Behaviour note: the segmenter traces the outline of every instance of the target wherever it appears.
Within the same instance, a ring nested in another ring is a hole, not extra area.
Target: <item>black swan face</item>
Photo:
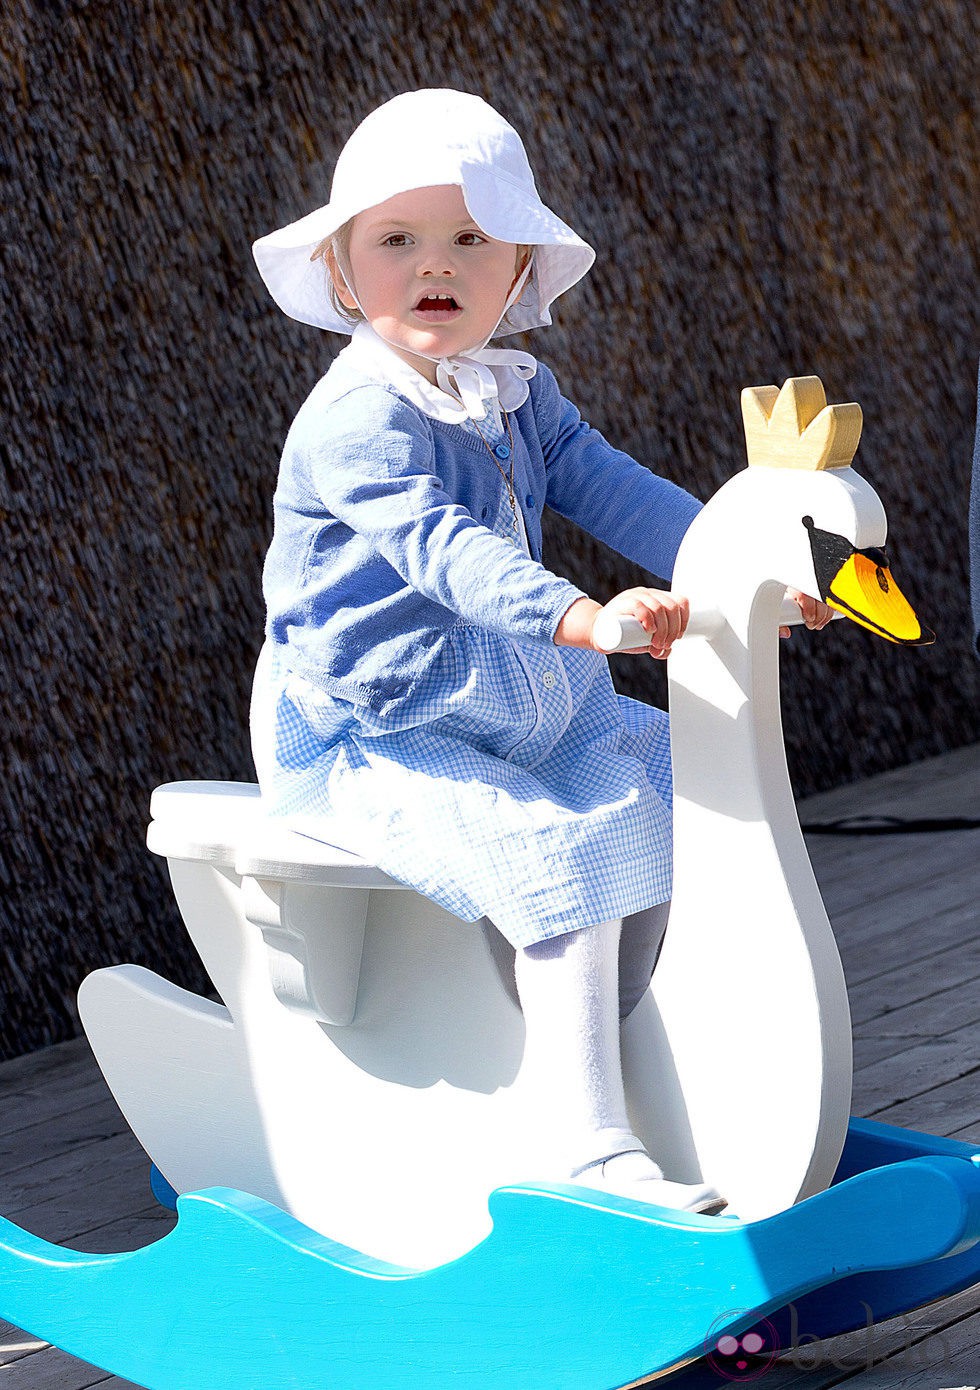
[[[858,550],[843,536],[816,527],[812,516],[803,516],[802,523],[808,531],[815,574],[821,597],[829,606],[871,631],[895,643],[913,646],[933,644],[936,638],[935,634],[920,623],[914,611],[891,576],[886,552],[877,548]]]

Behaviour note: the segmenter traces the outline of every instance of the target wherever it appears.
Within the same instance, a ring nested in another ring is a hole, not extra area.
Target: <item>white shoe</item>
[[[658,1165],[644,1152],[633,1151],[613,1156],[587,1166],[575,1173],[571,1180],[577,1184],[670,1209],[714,1215],[725,1209],[727,1201],[715,1188],[707,1184],[682,1184],[665,1179]]]

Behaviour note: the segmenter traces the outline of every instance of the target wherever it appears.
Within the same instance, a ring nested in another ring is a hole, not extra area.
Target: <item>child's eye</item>
[[[474,246],[485,242],[487,239],[477,232],[462,232],[457,236],[457,241],[460,245],[467,246]]]
[[[403,233],[393,233],[384,238],[382,245],[396,247],[403,247],[409,245],[409,237]]]

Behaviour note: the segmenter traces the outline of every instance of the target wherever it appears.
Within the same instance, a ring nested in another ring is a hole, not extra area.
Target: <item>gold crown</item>
[[[818,376],[788,378],[781,389],[771,386],[745,388],[740,395],[749,465],[817,470],[842,468],[850,465],[859,442],[863,420],[862,408],[856,403],[827,405],[824,388]]]

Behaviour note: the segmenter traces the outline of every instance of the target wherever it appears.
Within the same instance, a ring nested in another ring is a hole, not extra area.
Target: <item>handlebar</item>
[[[593,631],[594,644],[607,655],[631,649],[648,647],[650,638],[637,619],[629,616],[619,616],[601,612],[596,619]],[[692,609],[683,637],[705,636],[710,638],[720,631],[725,621],[720,611],[713,609]],[[792,599],[784,598],[778,617],[779,626],[795,626],[804,623],[800,607]],[[835,614],[835,619],[843,615]]]

